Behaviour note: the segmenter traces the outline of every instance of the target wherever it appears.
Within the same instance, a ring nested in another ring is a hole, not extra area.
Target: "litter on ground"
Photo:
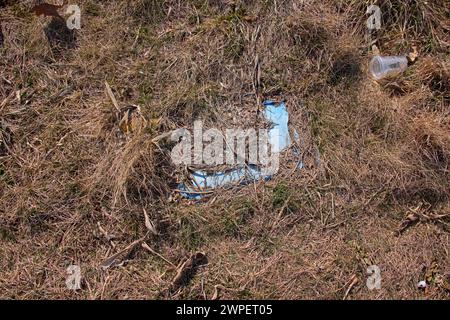
[[[382,56],[376,55],[371,61],[369,66],[372,76],[377,80],[378,80],[394,75],[398,74],[406,70],[408,66],[408,60],[406,56]]]
[[[260,166],[256,164],[247,164],[240,167],[217,171],[197,170],[190,171],[187,181],[180,183],[177,191],[185,198],[193,200],[199,200],[212,193],[214,189],[223,188],[230,188],[235,186],[244,185],[260,180],[270,180],[273,174],[269,174]],[[289,113],[284,101],[277,104],[271,100],[267,100],[263,103],[264,107],[264,117],[271,125],[268,131],[268,141],[273,153],[280,153],[292,146],[292,139],[289,132]],[[299,141],[300,137],[297,131],[293,129],[294,140]],[[298,149],[294,148],[293,151],[294,156],[299,157],[300,153]],[[298,161],[297,168],[302,169],[303,165],[302,161]]]

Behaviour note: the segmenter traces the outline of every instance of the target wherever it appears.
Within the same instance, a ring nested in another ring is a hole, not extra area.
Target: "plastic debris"
[[[407,68],[408,64],[408,60],[406,56],[382,56],[376,55],[371,61],[369,66],[372,76],[377,80],[378,80],[394,75],[398,74],[402,72]]]
[[[423,281],[419,281],[418,285],[417,285],[419,289],[422,289],[423,290],[427,288],[427,284],[425,280],[421,280]]]
[[[190,199],[199,200],[209,193],[214,189],[221,187],[227,188],[236,185],[245,185],[254,181],[262,179],[268,180],[272,177],[269,175],[263,175],[260,168],[255,165],[249,165],[247,166],[220,172],[208,172],[200,170],[192,172],[190,175],[190,184],[182,183],[178,186],[181,195],[186,198]]]
[[[239,185],[245,185],[260,180],[271,180],[272,174],[267,174],[265,170],[254,164],[247,165],[227,170],[211,172],[204,170],[197,170],[190,173],[189,178],[187,182],[183,182],[178,185],[178,191],[183,197],[194,200],[199,200],[212,193],[214,189],[221,188],[227,188]],[[284,101],[278,104],[272,101],[268,100],[263,103],[264,107],[264,116],[272,125],[268,132],[269,143],[271,147],[272,153],[279,153],[291,146],[292,142],[289,132],[289,114]],[[298,132],[294,130],[293,134],[295,142],[300,139]],[[299,149],[293,149],[294,156],[300,156]],[[303,162],[299,161],[297,165],[299,169],[303,168]]]
[[[291,145],[291,139],[289,133],[288,123],[289,119],[289,115],[284,101],[277,105],[272,101],[264,101],[264,115],[267,120],[273,124],[272,128],[268,131],[269,138],[269,142],[272,147],[272,152],[277,152],[277,153],[282,151]]]

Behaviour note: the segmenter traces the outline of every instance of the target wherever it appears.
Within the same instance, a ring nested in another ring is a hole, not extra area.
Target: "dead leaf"
[[[201,252],[197,252],[184,262],[178,270],[177,274],[174,278],[172,282],[172,290],[178,290],[182,286],[187,285],[192,278],[196,273],[198,268],[199,267],[208,263],[208,260],[205,254]]]
[[[134,250],[144,239],[144,237],[135,241],[128,246],[124,249],[113,255],[104,260],[101,264],[101,268],[105,270],[111,267],[115,267],[124,265],[129,259],[131,254]]]
[[[117,237],[113,236],[115,235],[111,235],[101,226],[100,222],[97,222],[97,225],[100,232],[105,239],[110,243],[113,248],[115,248],[115,244],[113,240]]]
[[[398,236],[402,234],[405,230],[419,221],[419,217],[417,214],[413,213],[411,214],[410,214],[406,217],[405,221],[402,222],[399,228],[396,232],[397,237]]]
[[[169,139],[175,131],[174,129],[173,131],[169,131],[162,134],[152,139],[152,143],[157,144],[161,141],[165,141]]]
[[[62,16],[58,13],[58,10],[62,8],[63,6],[54,5],[46,3],[42,3],[42,4],[37,5],[32,8],[31,11],[37,16],[43,15],[44,16],[49,16],[58,17],[64,20]]]
[[[158,117],[160,118],[154,118],[150,119],[149,124],[150,127],[153,128],[157,128],[160,123],[162,119],[162,117]]]
[[[16,98],[19,104],[21,104],[21,99],[22,93],[20,89],[16,91]]]
[[[111,101],[118,112],[120,112],[120,109],[116,99],[112,91],[110,86],[109,86],[108,82],[105,81],[105,83],[106,91],[111,100]]]
[[[153,233],[153,234],[158,235],[158,233],[155,226],[151,220],[150,219],[144,207],[143,209],[144,217],[145,221],[145,225],[147,229]]]
[[[211,300],[217,300],[218,298],[219,293],[219,289],[223,290],[225,288],[221,285],[215,285],[214,288],[214,292],[212,298],[211,296]]]
[[[434,283],[435,281],[436,276],[439,272],[439,268],[437,263],[436,261],[432,261],[431,265],[426,269],[425,278],[426,283],[430,285]]]
[[[373,46],[372,44],[372,51],[374,55],[380,55],[380,51],[378,47],[374,44]]]
[[[411,52],[408,53],[407,57],[410,63],[414,63],[417,59],[419,55],[418,50],[417,52],[417,47],[413,46]]]
[[[146,119],[142,115],[140,107],[136,105],[129,105],[129,106],[122,108],[119,113],[119,117],[120,121],[119,123],[119,127],[122,133],[127,134],[135,132],[139,132],[146,127],[147,123]]]

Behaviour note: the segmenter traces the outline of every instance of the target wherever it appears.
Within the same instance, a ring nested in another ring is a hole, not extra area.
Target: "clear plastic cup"
[[[398,74],[402,72],[406,69],[408,65],[408,61],[406,56],[375,56],[371,61],[369,67],[371,73],[373,77],[377,80],[393,75]]]

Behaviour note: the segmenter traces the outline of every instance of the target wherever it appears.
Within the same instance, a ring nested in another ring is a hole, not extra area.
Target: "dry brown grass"
[[[0,12],[0,22],[6,42],[0,49],[0,294],[2,298],[45,299],[211,298],[217,287],[219,298],[244,299],[342,299],[354,274],[359,279],[347,299],[447,299],[449,293],[436,281],[425,294],[415,288],[423,269],[436,260],[440,277],[449,273],[450,143],[449,85],[449,9],[447,1],[377,1],[383,12],[383,28],[369,36],[365,30],[367,1],[259,1],[153,0],[109,1],[77,0],[82,9],[82,30],[61,36],[61,26],[47,18],[30,16],[28,9],[37,1],[6,1]],[[200,204],[183,201],[171,193],[182,170],[169,161],[170,146],[157,147],[150,140],[164,132],[181,127],[191,128],[195,119],[203,119],[209,127],[254,126],[256,108],[252,82],[255,56],[260,58],[263,97],[287,97],[293,123],[302,126],[302,136],[309,138],[306,157],[320,151],[320,163],[309,160],[307,168],[292,173],[288,163],[274,180],[220,193]],[[203,266],[188,285],[173,293],[169,289],[177,271],[161,258],[143,249],[135,251],[129,264],[104,271],[98,267],[103,260],[145,235],[144,208],[160,233],[147,237],[147,244],[176,266],[198,250],[206,253],[209,263]],[[384,54],[400,54],[417,45],[420,59],[402,75],[378,84],[368,78],[366,67],[371,55],[369,41],[376,43]],[[148,123],[145,129],[125,136],[120,133],[117,113],[105,91],[105,80],[111,85],[120,107],[138,103]],[[79,263],[83,273],[83,289],[75,293],[65,288],[66,266]],[[369,291],[365,286],[367,265],[378,264],[382,272],[382,290]],[[397,237],[399,226],[411,212],[421,218]],[[105,234],[114,235],[113,245]]]

